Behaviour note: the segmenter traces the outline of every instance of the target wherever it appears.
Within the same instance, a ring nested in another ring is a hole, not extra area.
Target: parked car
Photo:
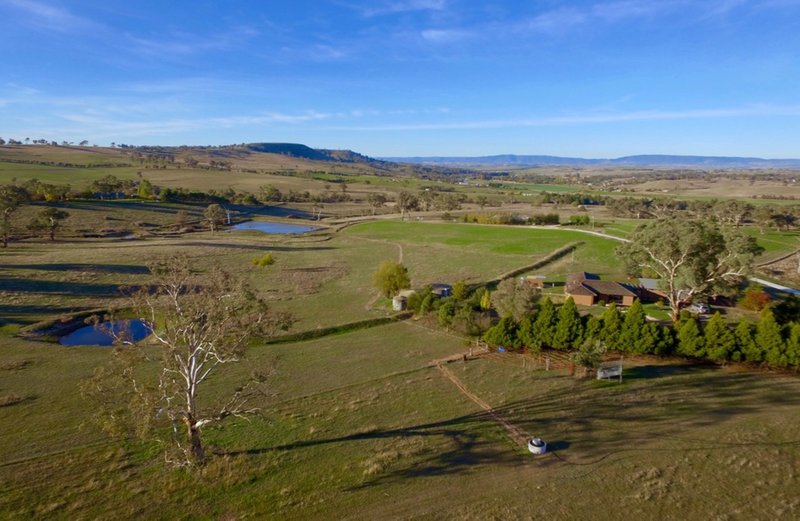
[[[706,314],[710,312],[710,306],[704,303],[696,303],[691,305],[688,309],[691,313],[700,314]]]

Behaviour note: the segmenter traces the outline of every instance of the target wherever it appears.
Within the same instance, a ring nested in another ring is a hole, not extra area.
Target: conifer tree
[[[657,340],[657,337],[653,336],[653,330],[649,328],[646,319],[646,315],[641,303],[637,298],[625,313],[619,338],[620,350],[642,354],[654,351]]]
[[[580,346],[582,334],[583,334],[582,320],[572,297],[571,296],[566,299],[564,304],[559,308],[557,316],[557,324],[553,338],[552,347],[559,349],[570,349]]]
[[[550,347],[553,345],[553,339],[557,323],[557,316],[555,306],[548,296],[542,302],[536,314],[534,325],[534,333],[531,346],[535,348]]]
[[[780,367],[785,367],[789,364],[786,354],[786,345],[781,334],[781,329],[776,320],[773,313],[769,308],[765,308],[761,313],[761,317],[756,327],[755,344],[758,349],[763,353],[764,358],[771,366]]]
[[[622,316],[614,303],[613,303],[605,309],[602,318],[603,327],[601,335],[601,339],[607,346],[609,350],[621,350],[620,335],[622,328]]]
[[[722,362],[731,359],[732,355],[736,348],[736,340],[734,335],[727,325],[719,312],[716,312],[706,324],[704,330],[704,339],[706,355],[710,360],[717,362]]]
[[[540,346],[535,345],[534,323],[532,317],[527,316],[519,323],[519,327],[517,333],[517,337],[522,346],[528,348],[537,354],[540,350]]]
[[[593,315],[589,315],[585,322],[584,329],[584,342],[588,341],[592,341],[600,340],[602,332],[603,324],[601,320],[597,317]]]
[[[652,335],[656,340],[653,350],[653,353],[659,355],[668,355],[674,352],[676,343],[674,331],[672,327],[664,327],[657,323],[653,322],[648,324]]]
[[[698,323],[695,317],[691,316],[682,319],[679,323],[677,352],[682,355],[692,357],[701,358],[705,355],[705,351],[703,342],[704,340]]]
[[[484,336],[484,340],[492,346],[502,346],[506,348],[520,347],[520,344],[517,333],[518,325],[510,315],[501,319],[499,323],[494,326],[487,331]]]
[[[796,322],[793,322],[785,326],[788,330],[786,345],[786,351],[788,363],[791,366],[796,367],[800,366],[800,323]]]
[[[754,340],[753,328],[751,324],[743,320],[737,326],[734,331],[734,335],[736,339],[736,351],[733,356],[733,361],[759,362],[763,360],[763,353],[757,347]]]

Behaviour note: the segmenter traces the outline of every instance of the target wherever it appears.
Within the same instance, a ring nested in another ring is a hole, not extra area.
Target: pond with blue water
[[[258,231],[263,233],[276,234],[298,234],[310,232],[321,228],[315,226],[262,221],[249,221],[237,224],[230,228],[235,231]]]
[[[59,343],[65,346],[110,346],[114,345],[114,335],[123,336],[128,340],[135,342],[142,340],[151,334],[150,324],[144,321],[136,320],[122,320],[114,323],[104,322],[97,325],[92,325],[80,328],[60,338]]]

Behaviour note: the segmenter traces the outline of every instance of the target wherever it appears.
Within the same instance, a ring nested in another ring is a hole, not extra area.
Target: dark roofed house
[[[651,302],[661,300],[666,298],[666,294],[662,289],[658,287],[658,279],[648,278],[639,278],[639,284],[637,288],[637,292],[641,301],[646,302]]]
[[[601,303],[605,304],[614,303],[621,306],[628,306],[632,305],[637,296],[635,292],[629,289],[625,285],[612,281],[600,281],[598,276],[587,273],[577,273],[569,276],[565,288],[565,294],[571,296],[576,304],[589,306]]]
[[[452,295],[452,286],[448,284],[440,283],[431,284],[431,293],[439,297],[448,297]]]

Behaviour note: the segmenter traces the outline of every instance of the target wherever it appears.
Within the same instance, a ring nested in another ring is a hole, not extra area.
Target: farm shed
[[[401,290],[392,300],[392,306],[394,311],[402,311],[407,309],[408,300],[412,295],[416,294],[416,290]]]

